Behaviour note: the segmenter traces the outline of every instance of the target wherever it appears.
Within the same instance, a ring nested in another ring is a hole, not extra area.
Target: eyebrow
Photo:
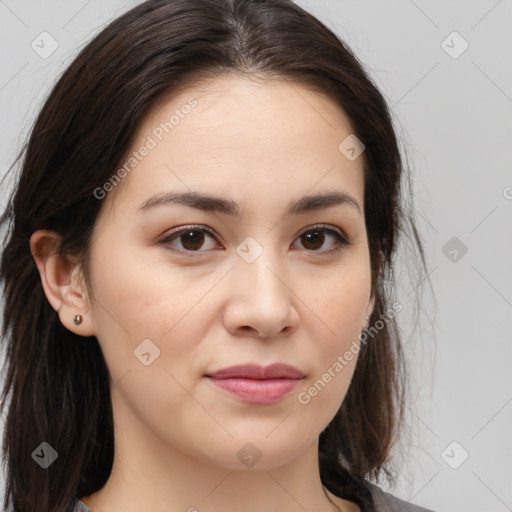
[[[193,191],[184,193],[168,192],[155,195],[144,201],[137,210],[137,212],[146,212],[151,209],[166,205],[180,204],[208,212],[217,212],[232,216],[239,216],[240,212],[239,205],[233,201]],[[358,202],[351,196],[345,192],[338,191],[305,196],[296,201],[289,204],[285,216],[295,215],[339,205],[349,205],[353,207],[361,214],[361,208]]]

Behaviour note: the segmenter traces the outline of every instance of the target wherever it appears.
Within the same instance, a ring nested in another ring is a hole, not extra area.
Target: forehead
[[[285,79],[255,80],[229,75],[202,81],[179,89],[161,97],[153,106],[140,125],[125,163],[127,172],[112,194],[107,195],[106,201],[113,201],[116,195],[133,210],[147,195],[166,190],[201,190],[224,195],[229,191],[240,199],[249,192],[255,197],[259,192],[267,196],[269,183],[282,194],[293,195],[305,193],[316,186],[348,189],[362,201],[363,189],[363,155],[352,162],[340,152],[339,146],[352,132],[349,119],[341,108],[327,96],[304,86]]]

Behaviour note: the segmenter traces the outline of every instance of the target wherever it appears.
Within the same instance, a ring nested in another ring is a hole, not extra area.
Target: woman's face
[[[94,232],[90,266],[91,327],[100,344],[113,379],[112,392],[115,415],[124,431],[152,433],[150,438],[203,461],[229,468],[243,468],[245,454],[261,456],[258,468],[269,468],[290,461],[314,442],[338,410],[346,394],[357,359],[357,337],[370,310],[370,264],[364,213],[363,156],[354,159],[352,131],[344,113],[330,100],[299,85],[283,81],[256,83],[239,78],[224,76],[177,93],[160,102],[144,120],[123,170],[102,190],[108,190]],[[303,377],[292,381],[216,380],[206,376],[220,369],[241,364],[267,365],[283,362],[298,369]],[[220,387],[219,383],[243,388],[248,394],[238,394]],[[337,200],[304,199],[338,193]],[[186,193],[189,201],[170,199]],[[343,357],[350,350],[354,358]]]

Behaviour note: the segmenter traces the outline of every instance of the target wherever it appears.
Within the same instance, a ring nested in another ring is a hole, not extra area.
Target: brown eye
[[[174,232],[167,236],[159,242],[161,244],[170,245],[179,252],[205,252],[200,250],[208,239],[216,239],[209,230],[202,228],[189,227]],[[175,242],[180,242],[177,248]]]
[[[204,243],[205,236],[204,232],[196,230],[192,231],[188,230],[179,236],[182,245],[186,250],[190,250],[195,251],[201,248]]]
[[[316,250],[321,248],[325,240],[326,235],[319,231],[311,231],[301,236],[301,238],[305,240],[305,244],[303,240],[304,247],[309,250]]]
[[[350,245],[349,241],[337,231],[323,227],[313,227],[302,233],[299,237],[302,241],[304,248],[309,251],[316,252],[330,252],[334,250],[341,249],[342,247]],[[319,250],[329,239],[329,237],[333,238],[337,243],[333,249]]]

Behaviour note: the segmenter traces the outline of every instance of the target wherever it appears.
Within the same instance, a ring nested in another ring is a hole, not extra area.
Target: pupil
[[[198,249],[202,246],[204,237],[204,233],[203,233],[199,231],[190,231],[182,236],[187,237],[185,242],[184,244],[182,240],[182,243],[185,248],[193,250]],[[188,243],[188,242],[192,242],[192,246]],[[188,244],[188,248],[187,246],[186,244]]]
[[[307,243],[313,242],[313,245],[315,245],[314,243],[318,238],[323,236],[323,233],[321,233],[314,231],[316,232],[310,232],[309,234],[303,235],[306,237]],[[322,243],[321,242],[319,246],[317,245],[314,247],[321,247],[322,245]]]

